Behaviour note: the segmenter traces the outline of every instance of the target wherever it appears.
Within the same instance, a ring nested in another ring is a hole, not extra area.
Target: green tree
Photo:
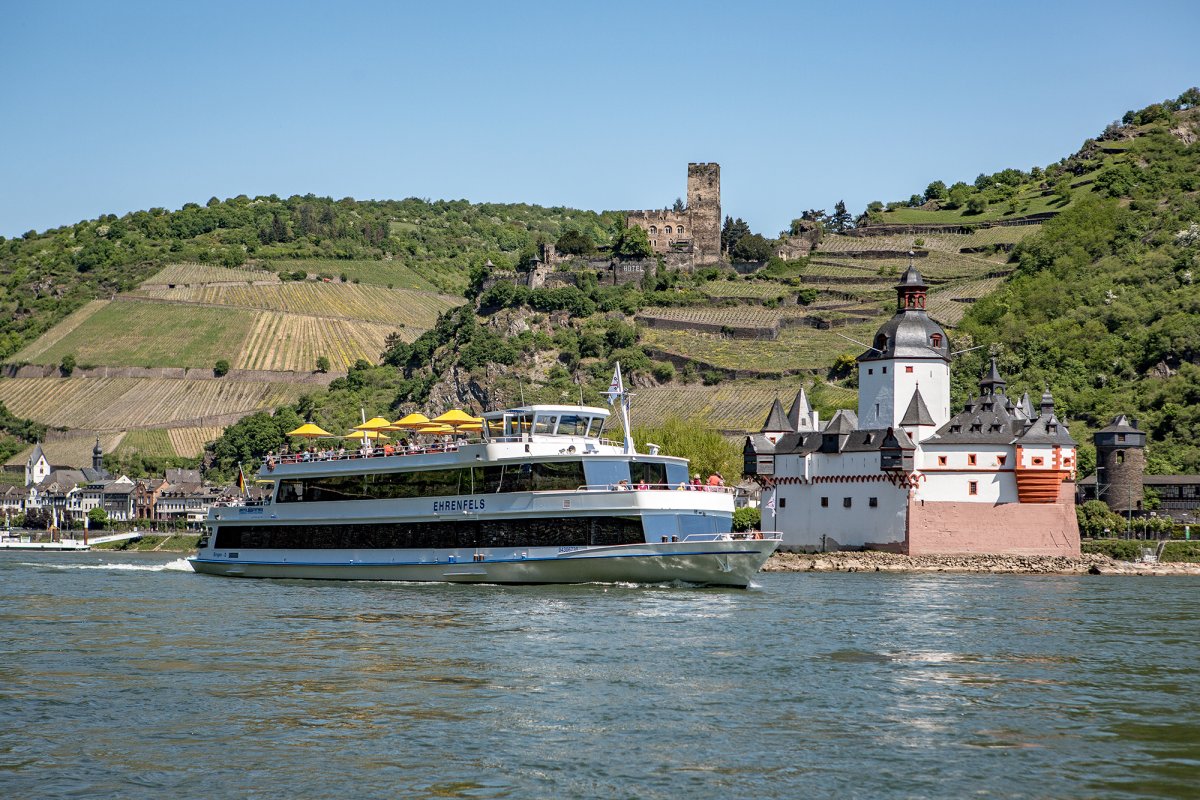
[[[60,372],[65,377],[70,377],[77,365],[76,357],[72,354],[68,353],[62,357],[60,364]]]
[[[829,221],[830,228],[835,231],[841,233],[853,227],[853,220],[852,215],[848,212],[844,201],[840,200],[835,205],[834,212]]]
[[[1098,500],[1093,500],[1076,507],[1077,517],[1081,535],[1088,538],[1103,538],[1123,531],[1127,525],[1125,519],[1111,511],[1107,504]]]
[[[664,454],[685,458],[690,461],[692,473],[704,476],[717,472],[723,476],[727,484],[734,484],[740,479],[742,472],[742,455],[740,446],[726,439],[718,431],[698,420],[684,420],[672,414],[659,427],[634,427],[634,440],[639,452],[646,452],[647,445],[652,442],[660,445]]]
[[[746,506],[735,510],[733,515],[732,530],[736,532],[741,532],[760,529],[761,523],[761,512],[759,508]]]
[[[1053,189],[1053,193],[1056,199],[1062,204],[1068,203],[1071,199],[1072,195],[1071,180],[1069,176],[1063,176],[1055,182]]]
[[[316,360],[316,371],[319,373],[327,373],[331,367],[330,361],[328,357],[321,355]]]
[[[595,244],[589,236],[579,230],[571,229],[563,233],[556,242],[556,249],[560,254],[584,256],[593,253],[596,249]]]
[[[732,250],[731,255],[735,258],[749,262],[766,262],[774,253],[774,247],[772,243],[759,234],[749,234],[738,239]]]
[[[654,254],[647,232],[642,228],[635,225],[623,228],[617,235],[612,247],[613,254],[619,258],[626,259],[636,259],[649,258]]]
[[[105,509],[97,507],[89,510],[87,514],[89,522],[89,527],[93,529],[102,529],[108,524],[109,516]]]
[[[963,207],[969,200],[971,193],[971,188],[965,183],[960,181],[952,185],[947,192],[947,208],[955,209]]]
[[[970,197],[967,203],[967,211],[971,214],[980,214],[986,211],[988,207],[988,199],[981,193],[976,193]]]
[[[734,219],[732,217],[726,216],[721,233],[721,247],[724,252],[731,254],[740,239],[751,233],[748,223],[740,218]]]
[[[223,377],[230,371],[230,364],[228,360],[220,359],[214,364],[214,375],[217,377]]]
[[[925,191],[924,196],[925,200],[942,200],[947,198],[948,192],[946,185],[942,180],[935,180],[928,185]]]

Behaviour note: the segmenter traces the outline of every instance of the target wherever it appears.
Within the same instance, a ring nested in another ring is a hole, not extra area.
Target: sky
[[[774,236],[807,208],[831,208],[840,199],[856,214],[872,200],[905,200],[935,179],[972,181],[980,172],[1053,163],[1123,114],[1200,84],[1199,3],[1192,2],[775,2],[398,2],[72,2],[0,0],[0,235],[13,236],[100,216],[235,196],[312,194],[365,199],[431,198],[530,203],[598,210],[660,208],[684,195],[688,161],[721,163],[723,213],[744,218],[755,231]]]

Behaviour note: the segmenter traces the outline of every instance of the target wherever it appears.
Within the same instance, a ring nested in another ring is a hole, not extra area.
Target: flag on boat
[[[775,492],[772,488],[770,498],[767,503],[766,506],[767,509],[773,512],[775,509]]]
[[[608,389],[604,394],[608,396],[610,406],[614,403],[616,399],[625,393],[619,362],[617,362],[614,373]]]
[[[238,487],[239,491],[243,496],[246,495],[247,487],[247,481],[244,472],[240,463],[239,462],[238,483]]]

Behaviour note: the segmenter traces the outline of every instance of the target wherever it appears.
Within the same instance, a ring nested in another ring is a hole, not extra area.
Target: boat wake
[[[30,562],[23,563],[22,566],[57,569],[62,570],[89,570],[161,572],[168,571],[192,573],[193,569],[188,561],[184,558],[180,558],[165,564],[144,564],[122,563],[88,564],[54,564]]]

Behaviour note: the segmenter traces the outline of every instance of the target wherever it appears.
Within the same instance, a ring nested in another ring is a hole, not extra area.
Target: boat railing
[[[654,483],[656,484],[619,482],[606,484],[588,484],[579,486],[577,490],[583,492],[645,491],[691,491],[712,492],[726,494],[733,494],[737,491],[735,487],[720,485],[694,484],[686,482],[674,483]]]
[[[393,446],[375,447],[368,451],[360,450],[342,452],[311,452],[276,455],[269,455],[264,463],[270,471],[276,465],[321,462],[331,462],[375,458],[433,454],[458,452],[460,444],[445,444],[428,446]]]
[[[719,533],[689,534],[683,537],[681,541],[686,542],[715,541],[729,541],[766,540],[781,539],[781,534],[775,531],[751,530],[747,531]]]

